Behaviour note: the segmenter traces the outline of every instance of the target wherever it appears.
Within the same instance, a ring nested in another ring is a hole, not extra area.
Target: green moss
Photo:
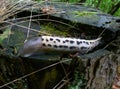
[[[94,12],[82,11],[74,11],[73,14],[75,14],[77,16],[91,16],[96,14],[98,12]]]
[[[41,28],[40,32],[43,33],[45,33],[47,35],[52,35],[61,36],[65,36],[69,35],[69,32],[64,30],[66,28],[63,28],[63,27],[59,25],[59,28],[61,29],[57,29],[52,23],[50,23],[46,25],[41,25],[42,30]],[[40,35],[42,35],[41,33]]]

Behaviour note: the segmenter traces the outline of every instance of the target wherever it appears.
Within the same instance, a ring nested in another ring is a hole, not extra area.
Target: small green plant
[[[74,80],[71,85],[70,85],[68,89],[84,89],[86,84],[86,81],[84,77],[84,74],[80,74],[77,70],[74,75]]]
[[[10,29],[6,29],[1,35],[0,33],[0,44],[2,44],[3,40],[7,38],[8,38],[11,33],[11,30]]]

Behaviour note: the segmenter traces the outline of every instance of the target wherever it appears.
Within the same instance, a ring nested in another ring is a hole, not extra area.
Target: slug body
[[[63,53],[70,53],[75,52],[86,53],[90,51],[100,43],[100,39],[102,38],[98,38],[94,40],[76,39],[78,38],[61,37],[47,36],[40,36],[42,37],[38,37],[31,39],[25,43],[22,49],[20,50],[19,55],[22,56],[26,57],[30,56],[36,52],[40,51],[38,52],[42,53],[49,52],[53,52],[58,53],[56,52]]]

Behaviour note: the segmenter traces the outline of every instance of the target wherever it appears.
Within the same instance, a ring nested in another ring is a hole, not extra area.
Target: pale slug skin
[[[63,53],[65,52],[69,53],[73,52],[77,52],[86,53],[90,51],[100,43],[101,37],[93,40],[78,39],[76,38],[63,37],[47,36],[43,36],[39,37],[33,38],[26,42],[21,50],[20,49],[19,55],[25,57],[31,56],[34,53],[38,51],[41,52],[45,53],[43,52],[46,52],[59,51]]]

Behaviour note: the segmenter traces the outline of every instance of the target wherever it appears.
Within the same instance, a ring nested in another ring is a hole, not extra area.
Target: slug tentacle
[[[42,37],[37,37],[30,40],[25,43],[19,54],[20,56],[24,56],[25,57],[29,56],[38,51],[40,52],[44,52],[43,53],[47,51],[51,52],[54,51],[59,52],[57,51],[62,52],[70,53],[73,52],[78,52],[78,51],[82,53],[86,53],[90,51],[100,43],[101,37],[94,40],[76,39],[78,38],[59,37],[49,36],[40,36]]]

